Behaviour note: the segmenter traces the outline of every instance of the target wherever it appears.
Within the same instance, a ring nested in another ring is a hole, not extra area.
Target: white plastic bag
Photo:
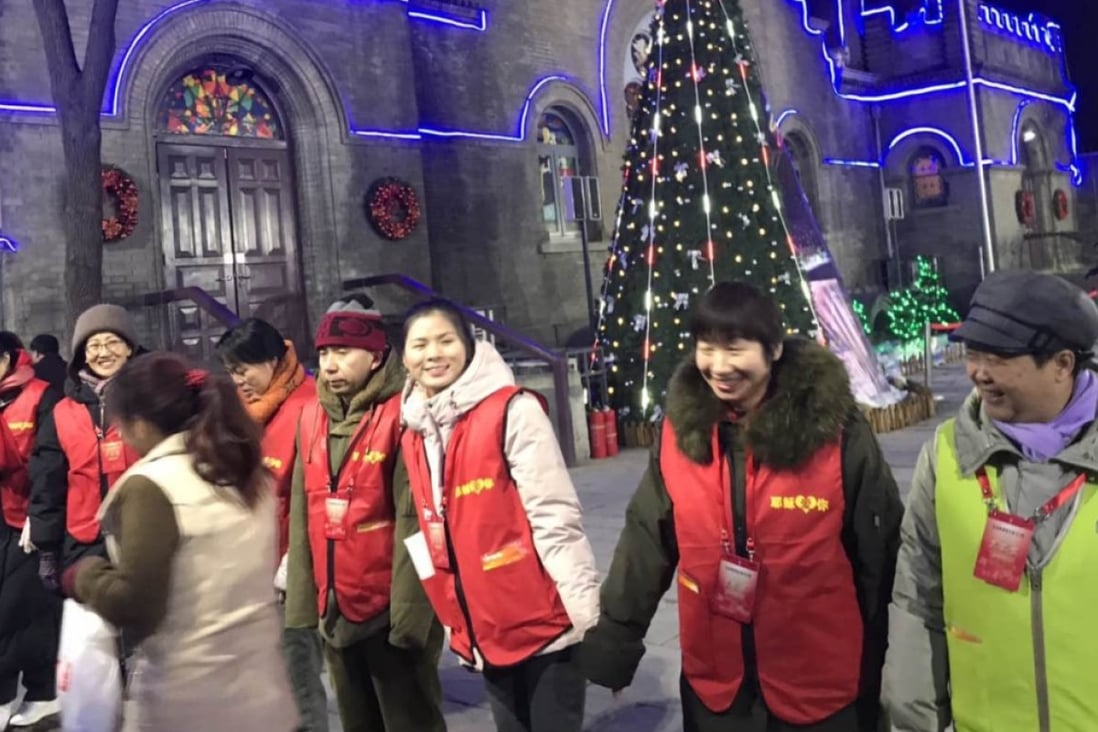
[[[118,634],[114,628],[93,611],[71,599],[64,601],[57,669],[57,689],[61,712],[62,729],[66,732],[116,732],[120,726],[122,705],[122,681],[118,650]]]

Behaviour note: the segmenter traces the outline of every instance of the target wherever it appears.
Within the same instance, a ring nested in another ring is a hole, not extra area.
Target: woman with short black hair
[[[665,418],[646,473],[630,504],[610,571],[602,587],[600,623],[586,636],[581,656],[589,680],[617,691],[630,685],[644,651],[643,639],[664,593],[677,582],[682,668],[681,692],[685,732],[732,732],[756,728],[759,715],[767,718],[767,730],[817,732],[876,732],[880,719],[881,674],[888,627],[888,609],[903,510],[894,481],[870,427],[853,400],[846,371],[839,359],[812,341],[786,337],[781,312],[774,300],[749,284],[720,282],[700,298],[689,322],[695,346],[671,379],[665,403]]]
[[[229,330],[219,340],[217,350],[223,364],[230,375],[250,416],[263,431],[262,446],[264,464],[273,476],[278,504],[279,534],[279,566],[274,587],[285,597],[291,487],[297,451],[298,424],[303,408],[317,400],[315,381],[304,370],[298,359],[294,346],[271,323],[251,317]],[[302,720],[302,732],[328,732],[327,698],[321,679],[323,664],[323,641],[313,628],[284,628],[282,639],[282,648]]]

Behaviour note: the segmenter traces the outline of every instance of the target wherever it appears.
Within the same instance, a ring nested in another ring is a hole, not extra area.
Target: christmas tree
[[[811,334],[817,331],[810,296],[782,216],[781,198],[769,170],[771,145],[760,83],[738,0],[660,0],[650,29],[653,42],[646,79],[625,157],[623,189],[601,295],[599,341],[609,364],[613,384],[611,402],[634,415],[650,415],[660,403],[672,373],[689,349],[688,312],[693,300],[719,280],[746,280],[772,294],[783,309],[789,333]]]
[[[922,338],[926,323],[953,323],[960,319],[958,314],[948,302],[948,292],[942,284],[939,274],[931,261],[919,255],[915,261],[916,270],[914,283],[909,287],[892,296],[887,315],[891,334],[898,339],[906,341]]]

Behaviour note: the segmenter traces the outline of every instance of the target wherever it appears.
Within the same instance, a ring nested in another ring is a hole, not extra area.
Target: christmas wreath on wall
[[[396,241],[407,237],[415,230],[421,215],[420,206],[416,192],[409,184],[394,178],[385,178],[377,181],[372,185],[367,195],[367,212],[370,223],[380,236]]]
[[[101,225],[104,242],[120,241],[132,235],[137,225],[139,196],[136,184],[123,170],[106,164],[101,170],[101,182],[103,193],[114,203],[115,215],[102,220]]]

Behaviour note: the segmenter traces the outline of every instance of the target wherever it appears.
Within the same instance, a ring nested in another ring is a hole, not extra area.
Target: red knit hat
[[[316,349],[341,347],[357,348],[377,353],[385,351],[388,343],[381,315],[378,311],[364,306],[359,297],[334,303],[319,323],[315,339]]]

